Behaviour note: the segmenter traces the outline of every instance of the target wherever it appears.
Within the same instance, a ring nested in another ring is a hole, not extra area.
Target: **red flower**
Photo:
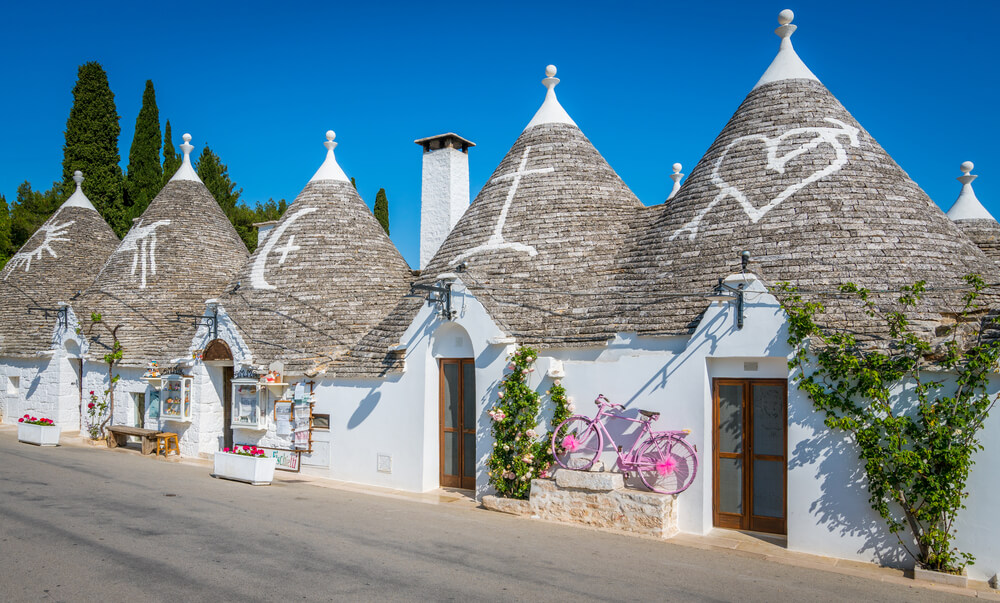
[[[19,417],[18,422],[22,423],[24,422],[24,418],[20,418]]]
[[[92,409],[95,408],[96,404],[94,402],[90,402],[88,405],[88,408]]]
[[[94,390],[92,390],[88,393],[90,393],[90,395],[94,395],[95,391],[94,393]]]
[[[25,418],[30,418],[29,414],[25,414],[24,417]]]

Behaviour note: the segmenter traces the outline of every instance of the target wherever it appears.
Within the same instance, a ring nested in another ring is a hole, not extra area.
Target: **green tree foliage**
[[[83,185],[84,192],[100,213],[120,237],[124,235],[132,224],[125,210],[123,199],[123,177],[119,162],[118,138],[120,133],[119,119],[106,73],[98,62],[88,62],[79,67],[77,81],[73,89],[74,100],[66,126],[64,150],[62,188],[64,196],[70,195],[76,189],[72,178],[74,171],[81,170],[86,179]]]
[[[218,155],[206,144],[199,158],[194,166],[198,176],[226,214],[231,220],[242,192],[230,178],[228,172],[228,167],[222,163]]]
[[[129,154],[129,162],[125,181],[124,198],[128,221],[140,216],[163,186],[163,171],[160,161],[161,140],[159,119],[154,87],[151,80],[147,80],[140,111],[136,120],[135,131]]]
[[[233,225],[250,252],[255,251],[257,244],[257,230],[252,224],[279,219],[287,208],[287,204],[284,199],[276,202],[272,199],[265,203],[258,203],[252,208],[239,199],[242,192],[229,176],[227,167],[213,151],[206,144],[195,166],[198,176],[209,190]]]
[[[389,226],[389,216],[387,199],[384,187],[380,188],[376,196],[374,207],[374,215],[385,231],[388,236],[390,231]]]
[[[163,143],[162,185],[165,185],[175,173],[182,163],[182,157],[176,151],[172,141],[171,125],[168,119],[165,125],[165,129]]]
[[[17,196],[14,206],[10,210],[10,243],[14,252],[25,244],[34,233],[58,208],[62,203],[61,183],[54,183],[52,188],[45,192],[33,191],[30,182],[25,181],[17,188]]]
[[[923,281],[903,288],[896,304],[885,307],[874,302],[870,291],[849,283],[840,288],[841,293],[855,297],[868,316],[885,324],[888,337],[879,343],[862,341],[852,332],[827,329],[815,321],[825,308],[817,301],[805,301],[802,295],[786,283],[782,285],[783,306],[789,317],[789,342],[796,350],[789,365],[796,375],[798,387],[810,397],[816,410],[824,414],[826,427],[849,434],[865,467],[871,507],[881,515],[893,535],[910,534],[899,542],[922,568],[957,573],[975,557],[954,548],[955,522],[967,496],[966,485],[975,452],[983,449],[978,435],[996,399],[988,393],[989,377],[996,372],[1000,358],[1000,340],[983,337],[983,330],[994,322],[976,300],[987,286],[979,276],[966,276],[968,287],[954,313],[955,323],[938,327],[933,338],[913,329],[907,313],[918,309],[925,290]],[[908,543],[916,542],[917,551],[911,551]]]
[[[11,256],[17,251],[12,247],[11,237],[11,218],[8,204],[4,196],[0,193],[0,268],[1,270]]]
[[[351,177],[350,180],[352,185],[357,192],[357,185],[354,177]]]

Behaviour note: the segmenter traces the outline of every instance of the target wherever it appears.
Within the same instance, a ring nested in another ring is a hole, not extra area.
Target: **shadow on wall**
[[[381,393],[373,388],[366,397],[362,399],[354,413],[350,416],[347,426],[348,430],[352,430],[358,427],[367,419],[377,406],[381,397]]]
[[[814,411],[809,400],[803,395],[801,404],[789,404],[789,424],[798,426],[812,435],[799,441],[789,455],[788,468],[790,472],[797,470],[814,473],[820,484],[821,496],[810,503],[808,510],[818,524],[842,539],[864,540],[855,553],[862,555],[870,554],[880,564],[893,567],[911,567],[913,561],[901,546],[897,536],[889,532],[883,519],[870,507],[865,472],[856,447],[844,432],[831,430],[824,423],[824,415]],[[915,546],[904,533],[900,533],[912,551]],[[790,394],[795,386],[789,383]]]

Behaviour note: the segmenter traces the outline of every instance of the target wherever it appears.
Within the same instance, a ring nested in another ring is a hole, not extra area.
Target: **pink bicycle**
[[[653,431],[649,425],[660,417],[660,413],[640,409],[641,419],[631,419],[607,410],[625,410],[624,406],[612,403],[602,394],[596,398],[595,403],[599,408],[598,416],[591,418],[581,415],[572,416],[560,424],[553,434],[552,447],[553,454],[559,466],[574,470],[586,470],[591,468],[598,459],[604,447],[604,437],[616,448],[618,466],[628,477],[633,470],[650,490],[666,494],[676,494],[688,488],[696,477],[698,463],[696,448],[685,440],[689,430]],[[622,446],[617,445],[603,422],[605,418],[617,419],[642,424],[628,453],[622,453]]]

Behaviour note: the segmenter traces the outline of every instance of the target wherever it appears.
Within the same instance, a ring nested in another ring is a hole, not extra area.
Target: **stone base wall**
[[[623,488],[621,474],[559,471],[555,480],[537,479],[532,481],[529,500],[518,500],[489,496],[483,497],[483,504],[487,509],[553,521],[575,523],[599,528],[640,534],[661,538],[670,538],[678,532],[677,506],[675,496]]]

